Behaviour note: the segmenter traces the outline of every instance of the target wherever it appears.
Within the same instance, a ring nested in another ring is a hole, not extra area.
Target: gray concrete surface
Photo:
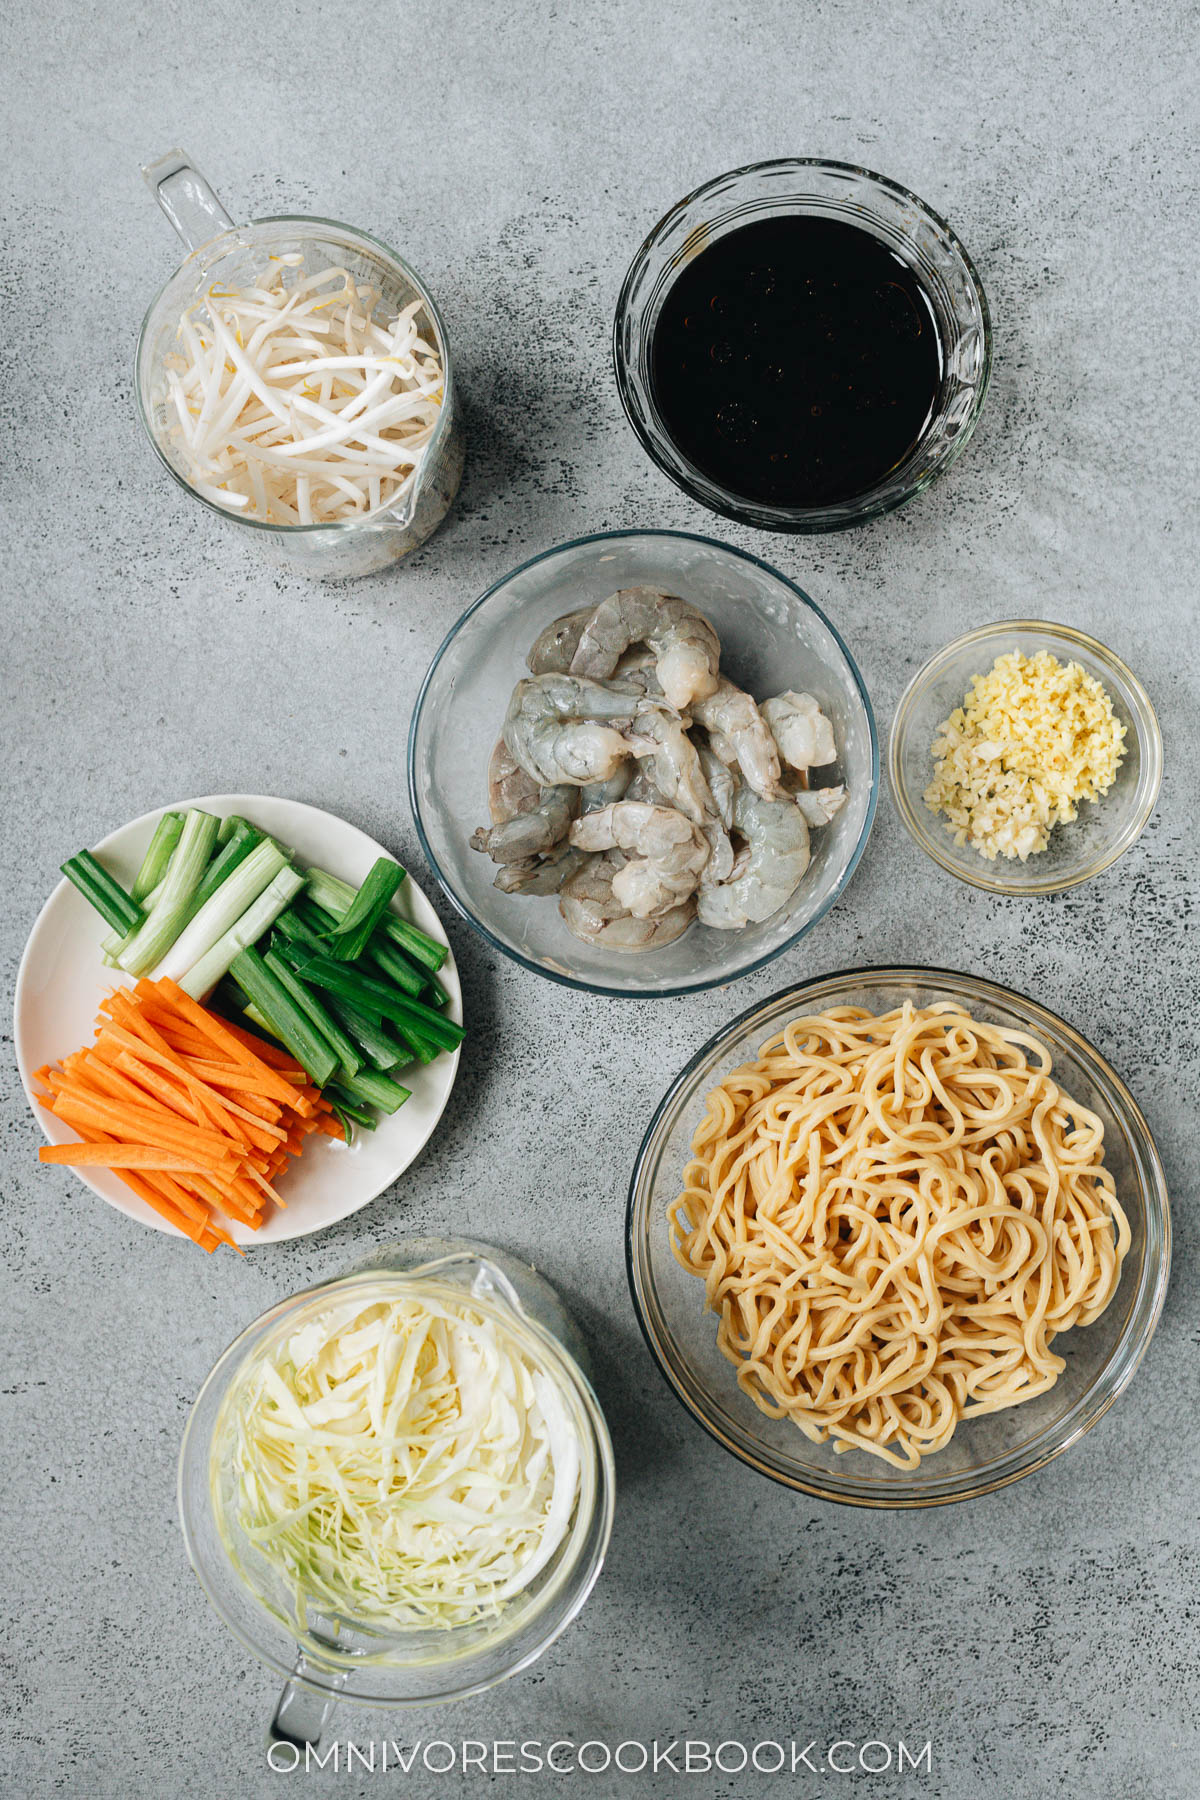
[[[852,889],[806,946],[731,992],[668,1004],[592,1001],[520,972],[449,919],[466,987],[472,1042],[446,1124],[409,1176],[367,1212],[313,1241],[213,1263],[124,1220],[33,1160],[38,1133],[4,1055],[3,1692],[6,1796],[126,1800],[249,1800],[278,1791],[261,1746],[275,1682],[226,1637],[187,1567],[174,1517],[173,1466],[187,1406],[218,1351],[260,1308],[404,1230],[468,1232],[535,1259],[565,1292],[592,1339],[620,1467],[619,1515],[609,1565],[583,1618],[528,1676],[435,1716],[345,1718],[353,1739],[932,1739],[932,1775],[536,1777],[570,1793],[923,1796],[923,1800],[1185,1800],[1200,1793],[1197,1449],[1197,1026],[1196,392],[1194,4],[920,0],[556,5],[237,6],[16,0],[0,26],[6,81],[3,351],[4,991],[62,857],[169,796],[226,789],[292,794],[355,820],[422,874],[404,790],[404,734],[419,678],[447,627],[485,585],[526,554],[587,529],[644,524],[710,530],[772,558],[827,607],[859,658],[884,729],[911,670],[951,633],[1025,612],[1075,622],[1109,640],[1142,674],[1163,720],[1168,772],[1154,823],[1118,868],[1071,895],[1020,906],[966,891],[920,860],[885,799]],[[895,1517],[834,1510],[777,1489],[726,1458],[676,1408],[641,1347],[625,1288],[621,1223],[634,1138],[671,1073],[722,1020],[792,979],[850,963],[919,957],[1038,990],[1108,1052],[1146,1106],[1175,1191],[1176,1266],[1164,1320],[1135,1385],[1090,1436],[1040,1476],[969,1508]],[[973,445],[947,479],[900,515],[826,541],[772,539],[715,523],[650,468],[621,417],[607,359],[611,308],[631,250],[672,199],[722,168],[791,151],[863,161],[912,186],[953,221],[982,269],[997,326],[995,382]],[[130,370],[138,322],[175,255],[136,166],[176,141],[187,146],[237,215],[304,208],[353,220],[406,248],[441,298],[460,353],[472,448],[460,506],[421,556],[393,574],[325,592],[269,572],[161,476],[134,420]],[[490,1780],[311,1775],[306,1793],[478,1795]]]

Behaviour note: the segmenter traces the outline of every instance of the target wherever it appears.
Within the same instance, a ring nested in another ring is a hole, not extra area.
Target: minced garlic
[[[923,799],[932,812],[943,813],[958,845],[969,845],[987,858],[1025,858],[1046,849],[1053,826],[1075,820],[1080,800],[1096,800],[1110,788],[1123,758],[1124,729],[1101,682],[1073,661],[1064,666],[1045,649],[1030,658],[1018,650],[999,657],[988,674],[974,676],[964,701],[939,728],[932,747],[936,771]]]

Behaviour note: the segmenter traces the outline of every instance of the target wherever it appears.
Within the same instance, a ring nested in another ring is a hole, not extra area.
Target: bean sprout
[[[198,493],[222,508],[268,523],[305,525],[362,519],[394,507],[411,489],[439,418],[445,392],[440,348],[422,336],[416,320],[424,302],[416,298],[386,325],[376,319],[380,290],[356,283],[348,269],[333,266],[284,285],[299,256],[278,258],[254,284],[237,290],[216,283],[180,317],[177,350],[164,358],[169,438],[187,477]]]

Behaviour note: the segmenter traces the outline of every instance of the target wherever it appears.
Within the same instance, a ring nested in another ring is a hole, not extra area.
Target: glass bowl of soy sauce
[[[622,286],[614,326],[614,358],[619,392],[631,423],[653,460],[682,489],[711,510],[761,528],[797,532],[829,531],[860,524],[902,504],[929,485],[963,450],[981,410],[991,369],[991,326],[986,296],[971,259],[948,224],[913,194],[884,177],[851,165],[812,159],[781,159],[731,171],[697,189],[667,212],[639,249]]]

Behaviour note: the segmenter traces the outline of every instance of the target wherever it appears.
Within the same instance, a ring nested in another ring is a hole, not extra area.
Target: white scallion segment
[[[325,911],[339,919],[348,912],[357,894],[357,889],[318,868],[309,870],[309,894],[314,903]]]
[[[294,258],[275,259],[254,286],[235,289],[214,284],[181,315],[176,350],[163,359],[169,438],[191,483],[207,500],[244,516],[286,526],[358,520],[392,508],[411,488],[436,426],[445,396],[441,350],[417,326],[422,301],[416,299],[386,323],[376,319],[380,291],[359,283],[341,266],[298,277]]]
[[[288,1586],[300,1625],[310,1607],[389,1633],[491,1620],[549,1564],[570,1530],[580,1484],[581,1449],[571,1407],[557,1373],[533,1357],[527,1340],[442,1285],[393,1300],[348,1300],[332,1307],[242,1371],[232,1405],[232,1440],[218,1451],[233,1473],[237,1522]]]
[[[184,826],[154,903],[143,922],[117,958],[118,966],[137,977],[145,975],[161,960],[185,926],[192,897],[204,873],[216,842],[220,821],[212,815],[193,809],[186,814]]]
[[[286,864],[288,859],[272,840],[265,839],[234,867],[184,929],[156,971],[157,977],[182,982],[185,976],[242,917]]]
[[[305,878],[286,863],[245,911],[179,980],[178,985],[194,999],[203,1001],[229,969],[235,957],[243,950],[255,944],[305,884]]]

